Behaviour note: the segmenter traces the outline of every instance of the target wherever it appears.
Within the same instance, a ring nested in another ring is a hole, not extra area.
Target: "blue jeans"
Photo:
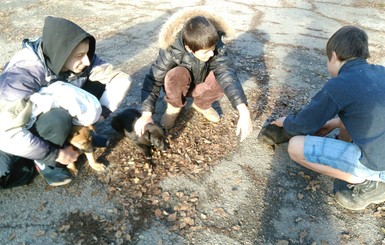
[[[304,156],[307,161],[324,165],[337,169],[350,174],[354,176],[364,178],[368,180],[381,181],[385,181],[385,171],[376,171],[372,170],[361,164],[360,160],[361,156],[361,151],[359,147],[353,143],[351,143],[331,138],[323,137],[311,136],[307,135],[305,139],[304,146]]]

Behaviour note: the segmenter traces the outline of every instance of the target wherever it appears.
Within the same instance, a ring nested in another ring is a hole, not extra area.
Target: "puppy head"
[[[283,127],[279,127],[275,125],[271,124],[269,124],[261,129],[260,133],[258,135],[258,140],[269,145],[273,145],[278,144],[285,143],[289,141],[292,136],[293,138],[293,136],[285,132],[284,128]]]
[[[72,127],[72,128],[68,138],[68,142],[72,145],[81,150],[85,152],[91,152],[93,151],[92,142],[92,133],[94,129],[92,125],[88,126],[80,126],[76,125]]]
[[[166,142],[162,128],[155,124],[148,124],[146,127],[146,131],[148,131],[149,135],[149,140],[152,145],[157,149],[161,150],[165,150],[169,147],[168,146]]]

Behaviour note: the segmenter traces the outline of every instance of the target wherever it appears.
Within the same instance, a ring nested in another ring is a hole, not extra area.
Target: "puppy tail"
[[[115,117],[113,117],[111,121],[111,125],[114,130],[118,132],[121,132],[121,134],[124,130],[123,126],[121,124],[117,118]]]

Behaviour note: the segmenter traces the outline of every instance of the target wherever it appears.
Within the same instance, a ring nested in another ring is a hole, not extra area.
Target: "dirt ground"
[[[117,112],[129,107],[140,108],[140,90],[144,77],[157,53],[157,35],[162,25],[171,14],[184,7],[206,6],[221,14],[235,28],[235,35],[228,43],[238,74],[247,94],[254,124],[254,132],[241,144],[235,134],[237,114],[225,97],[213,106],[223,115],[220,123],[212,125],[187,106],[178,120],[178,126],[166,133],[171,148],[164,152],[154,151],[154,160],[158,165],[155,169],[151,169],[138,149],[111,128],[109,119],[97,126],[98,132],[110,138],[112,144],[97,151],[98,160],[108,166],[106,173],[95,173],[85,162],[85,157],[79,160],[80,175],[67,187],[49,188],[39,175],[27,186],[0,191],[0,235],[2,244],[235,244],[358,244],[385,244],[384,205],[372,205],[363,211],[347,211],[333,201],[333,179],[306,170],[289,159],[286,144],[271,147],[258,142],[257,135],[267,120],[299,110],[328,79],[324,49],[327,39],[343,25],[356,25],[368,31],[371,55],[370,62],[385,65],[384,53],[385,5],[382,1],[285,0],[179,1],[72,0],[4,0],[0,6],[0,66],[4,65],[21,46],[21,39],[40,36],[45,16],[52,15],[69,18],[94,35],[97,40],[97,53],[104,59],[131,75],[134,82],[125,102]],[[164,109],[164,103],[160,100],[154,119],[158,120]]]

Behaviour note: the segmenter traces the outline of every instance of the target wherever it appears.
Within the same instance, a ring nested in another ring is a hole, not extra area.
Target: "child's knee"
[[[57,108],[50,111],[50,115],[46,125],[44,125],[48,128],[53,129],[53,131],[58,131],[58,130],[62,131],[67,135],[72,127],[72,118],[70,114],[65,109]]]
[[[70,114],[64,109],[60,108],[55,108],[50,111],[46,113],[39,117],[36,123],[36,129],[37,135],[48,141],[57,145],[62,146],[64,143],[72,127],[72,118]]]
[[[295,136],[291,138],[288,143],[288,152],[291,159],[295,161],[298,160],[302,159],[301,158],[304,154],[303,149],[305,148],[303,147],[304,141],[304,136]]]
[[[187,68],[180,66],[178,66],[168,71],[165,77],[165,88],[167,89],[168,87],[172,88],[176,86],[180,86],[185,87],[186,85],[189,86],[191,82],[191,77],[190,73]]]

